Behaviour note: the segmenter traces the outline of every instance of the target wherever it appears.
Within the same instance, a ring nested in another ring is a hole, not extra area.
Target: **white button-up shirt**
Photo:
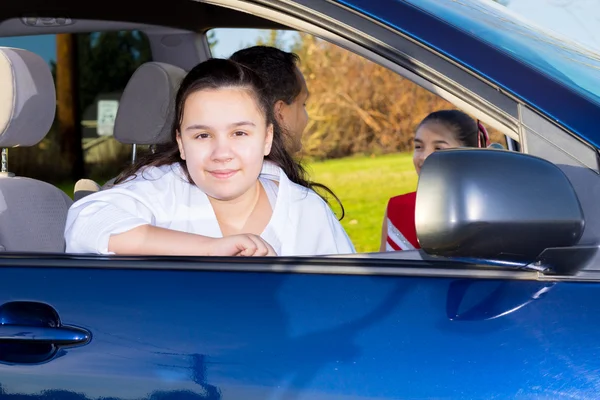
[[[147,168],[135,178],[108,189],[88,195],[72,205],[68,213],[65,234],[67,253],[82,253],[111,254],[108,250],[108,242],[111,235],[122,233],[146,224],[211,237],[223,237],[211,203],[206,194],[196,186],[188,182],[178,163],[167,166]],[[276,197],[270,196],[273,211],[271,219],[260,236],[271,245],[279,256],[355,254],[354,247],[346,233],[326,202],[313,191],[291,182],[280,168],[269,162],[265,162],[260,178],[266,190],[270,179],[278,181]]]

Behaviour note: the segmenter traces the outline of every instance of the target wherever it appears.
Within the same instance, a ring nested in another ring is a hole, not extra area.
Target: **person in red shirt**
[[[414,142],[413,162],[418,175],[425,160],[434,151],[458,147],[487,147],[489,143],[489,136],[486,130],[480,122],[473,119],[464,112],[457,110],[440,110],[430,114],[417,125]],[[380,251],[393,251],[419,249],[420,247],[417,237],[415,223],[416,191],[389,198],[383,222]]]

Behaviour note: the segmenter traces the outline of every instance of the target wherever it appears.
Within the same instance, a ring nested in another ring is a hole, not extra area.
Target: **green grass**
[[[417,182],[417,176],[414,170],[411,154],[395,154],[373,157],[352,157],[308,164],[307,168],[312,180],[327,185],[340,199],[344,206],[346,215],[342,221],[343,226],[353,242],[358,252],[367,252],[378,251],[380,242],[382,220],[387,202],[390,197],[415,190]],[[72,198],[74,185],[71,181],[56,185]],[[339,216],[339,208],[335,205],[335,200],[331,198],[330,203]]]
[[[417,176],[412,163],[411,154],[395,154],[375,157],[354,157],[313,163],[307,166],[312,180],[327,185],[340,198],[347,214],[342,221],[343,226],[353,242],[358,252],[365,252],[378,251],[381,237],[381,226],[386,205],[389,198],[401,194],[415,190],[417,182]],[[338,214],[333,201],[330,202]]]

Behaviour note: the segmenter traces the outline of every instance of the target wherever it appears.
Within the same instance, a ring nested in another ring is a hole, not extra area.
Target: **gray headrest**
[[[33,146],[40,142],[50,130],[55,116],[56,104],[56,93],[53,78],[48,64],[38,55],[23,49],[0,47],[0,147]]]
[[[173,118],[175,97],[181,81],[186,74],[185,70],[173,65],[157,62],[147,62],[138,68],[129,81],[122,95],[114,125],[114,138],[122,143],[147,145],[163,143],[170,141],[170,131]]]

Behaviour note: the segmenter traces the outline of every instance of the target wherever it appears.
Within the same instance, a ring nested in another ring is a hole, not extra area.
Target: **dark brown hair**
[[[242,49],[230,56],[231,59],[244,65],[255,71],[263,80],[272,105],[280,100],[284,101],[288,105],[292,104],[301,92],[302,88],[301,84],[296,75],[297,64],[300,60],[299,56],[294,53],[284,51],[275,47],[258,45]]]
[[[454,138],[466,147],[479,147],[481,142],[487,145],[488,138],[484,128],[476,121],[467,114],[461,111],[453,109],[436,111],[431,113],[421,121],[416,130],[427,123],[437,123],[445,127],[453,134]]]

